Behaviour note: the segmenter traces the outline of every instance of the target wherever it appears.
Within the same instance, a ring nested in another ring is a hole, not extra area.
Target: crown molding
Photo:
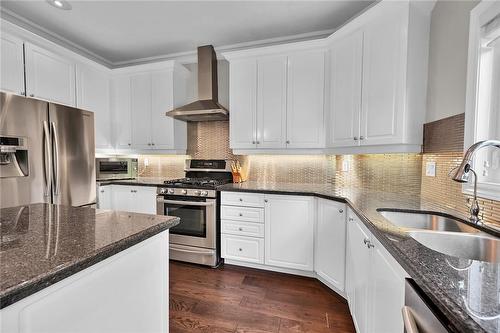
[[[113,68],[113,63],[101,56],[57,34],[5,8],[0,7],[0,17],[6,21],[18,27],[34,34],[80,55],[109,68]]]

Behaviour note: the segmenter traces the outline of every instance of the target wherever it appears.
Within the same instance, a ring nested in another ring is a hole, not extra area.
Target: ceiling
[[[69,1],[73,9],[68,11],[58,9],[43,1],[11,1],[1,0],[2,18],[22,24],[30,30],[39,30],[55,39],[70,41],[82,52],[90,54],[101,62],[113,67],[179,53],[192,52],[200,45],[211,44],[219,48],[231,45],[269,39],[281,39],[288,36],[292,39],[318,37],[330,32],[370,5],[373,1],[171,1]]]

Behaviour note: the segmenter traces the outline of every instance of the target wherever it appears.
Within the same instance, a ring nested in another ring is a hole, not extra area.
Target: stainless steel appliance
[[[94,125],[94,114],[87,111],[5,93],[0,93],[0,165],[0,207],[10,207],[42,202],[78,206],[94,204],[96,199]]]
[[[218,102],[218,89],[217,66],[217,60],[213,45],[206,45],[197,48],[198,57],[198,99],[196,101],[167,112],[166,115],[176,119],[190,122],[203,121],[215,121],[228,120],[229,114],[228,110]]]
[[[404,329],[405,333],[446,333],[450,332],[446,327],[446,323],[441,319],[445,317],[443,315],[438,316],[435,310],[431,309],[429,302],[419,288],[412,279],[406,279],[405,292],[405,305],[402,310],[404,325]]]
[[[184,261],[215,267],[220,263],[220,220],[219,216],[220,206],[216,187],[231,181],[230,161],[220,160],[193,160],[186,160],[186,178],[165,181],[165,187],[159,187],[157,193],[157,214],[161,215],[178,216],[181,220],[180,224],[170,229],[170,259]]]
[[[138,168],[138,158],[122,158],[110,157],[108,158],[96,158],[96,166],[97,180],[105,180],[128,179],[133,179],[137,178]]]

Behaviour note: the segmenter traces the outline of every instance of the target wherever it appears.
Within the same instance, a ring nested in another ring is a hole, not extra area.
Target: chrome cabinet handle
[[[417,326],[413,315],[411,311],[411,308],[407,306],[403,306],[402,311],[403,320],[404,324],[405,331],[408,333],[419,333],[418,327]]]
[[[131,143],[128,143],[128,146],[131,146]]]
[[[21,95],[25,96],[26,93],[23,91],[21,91],[20,94]]]
[[[44,171],[45,189],[44,196],[50,196],[50,185],[52,182],[52,175],[50,166],[52,165],[52,160],[51,162],[52,155],[50,147],[50,133],[48,123],[47,121],[43,121],[44,144]]]
[[[59,148],[58,137],[57,128],[55,122],[51,122],[51,128],[53,137],[54,151],[55,151],[54,158],[55,158],[54,163],[54,177],[55,179],[53,180],[54,184],[54,195],[57,195],[56,196],[60,194],[60,185],[59,164]]]
[[[364,136],[360,136],[359,138],[360,140],[364,140],[365,139]]]
[[[151,143],[152,146],[155,146],[155,143]]]
[[[286,144],[290,144],[290,140],[288,140],[287,139]]]
[[[244,200],[241,198],[239,198],[239,201],[242,202]]]
[[[28,95],[31,97],[35,97],[35,95],[33,94]]]
[[[364,241],[364,243],[369,249],[374,247],[374,246],[369,239],[365,238]]]
[[[354,219],[353,217],[349,217],[348,219],[351,223],[352,221],[353,223]]]
[[[354,139],[354,141],[358,141],[358,137],[356,136],[352,139]]]
[[[238,229],[239,231],[243,231],[243,228],[239,227]]]
[[[256,144],[256,141],[252,141],[252,144]]]
[[[256,144],[260,144],[260,142],[258,141],[256,141]]]
[[[339,213],[343,213],[345,211],[343,209],[339,209]]]
[[[242,217],[244,215],[241,213],[239,213],[239,216]]]
[[[242,250],[242,248],[240,248],[237,250],[241,252]]]

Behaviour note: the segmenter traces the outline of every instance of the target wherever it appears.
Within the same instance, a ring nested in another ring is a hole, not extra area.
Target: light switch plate
[[[437,176],[436,175],[436,162],[426,162],[426,176],[433,177]]]
[[[342,171],[345,172],[349,172],[350,170],[350,165],[351,167],[350,163],[351,164],[349,159],[344,159],[342,163]]]

